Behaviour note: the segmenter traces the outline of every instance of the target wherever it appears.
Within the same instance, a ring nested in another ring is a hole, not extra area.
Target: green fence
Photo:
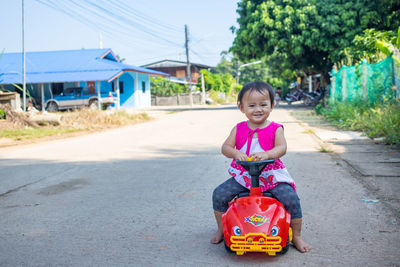
[[[374,103],[380,100],[387,99],[399,99],[400,93],[400,65],[397,60],[393,60],[392,54],[389,57],[375,64],[368,64],[365,59],[361,64],[354,66],[344,66],[338,71],[333,70],[332,73],[330,97],[330,103],[341,102],[349,102],[362,101],[370,103]]]

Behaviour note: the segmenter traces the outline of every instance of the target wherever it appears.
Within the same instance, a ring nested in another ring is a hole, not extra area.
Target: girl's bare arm
[[[241,152],[235,148],[236,136],[236,125],[232,130],[228,137],[223,144],[221,150],[222,154],[229,158],[234,158],[238,160],[247,160],[247,155]]]

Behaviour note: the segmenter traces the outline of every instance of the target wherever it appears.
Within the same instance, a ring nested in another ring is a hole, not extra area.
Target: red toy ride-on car
[[[242,255],[247,252],[263,252],[275,257],[276,253],[283,254],[288,251],[289,244],[292,240],[292,231],[290,224],[291,215],[285,209],[279,201],[273,198],[265,196],[261,193],[259,186],[259,176],[267,164],[275,163],[273,159],[263,161],[236,161],[236,164],[242,165],[249,173],[251,177],[251,187],[249,193],[239,194],[229,205],[228,211],[222,215],[222,222],[224,235],[225,245],[227,249],[234,252],[238,255]]]

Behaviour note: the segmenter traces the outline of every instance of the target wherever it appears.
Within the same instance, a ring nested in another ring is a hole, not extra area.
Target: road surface
[[[392,213],[381,203],[369,203],[361,200],[368,198],[369,193],[350,173],[345,166],[326,153],[319,152],[319,145],[289,113],[287,109],[279,108],[272,112],[271,119],[284,125],[289,150],[282,159],[295,179],[303,210],[303,238],[313,246],[311,253],[301,254],[292,247],[285,256],[269,257],[263,254],[248,254],[240,256],[226,252],[223,244],[213,245],[208,242],[216,229],[211,203],[211,195],[214,188],[228,178],[227,168],[230,160],[220,154],[220,146],[234,125],[245,118],[235,107],[222,107],[180,112],[167,115],[158,120],[98,133],[59,140],[0,149],[0,266],[199,266],[203,265],[220,266],[264,266],[269,263],[273,266],[399,266],[400,259],[399,252],[400,237],[398,223]]]

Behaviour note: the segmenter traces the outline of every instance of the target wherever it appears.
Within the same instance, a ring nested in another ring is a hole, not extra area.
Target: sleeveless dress
[[[270,150],[274,147],[276,130],[280,127],[284,127],[282,125],[274,122],[272,122],[264,128],[260,129],[258,128],[254,130],[250,129],[247,124],[247,121],[237,123],[236,130],[236,148],[248,156],[254,152],[264,152]],[[280,159],[275,159],[275,163],[267,165],[263,170],[260,176],[260,190],[263,192],[271,189],[283,182],[290,184],[296,191],[296,187],[293,179]],[[228,170],[229,174],[240,184],[246,188],[250,189],[251,178],[247,171],[242,166],[235,163],[236,159],[233,160]],[[259,138],[253,138],[255,132]]]

